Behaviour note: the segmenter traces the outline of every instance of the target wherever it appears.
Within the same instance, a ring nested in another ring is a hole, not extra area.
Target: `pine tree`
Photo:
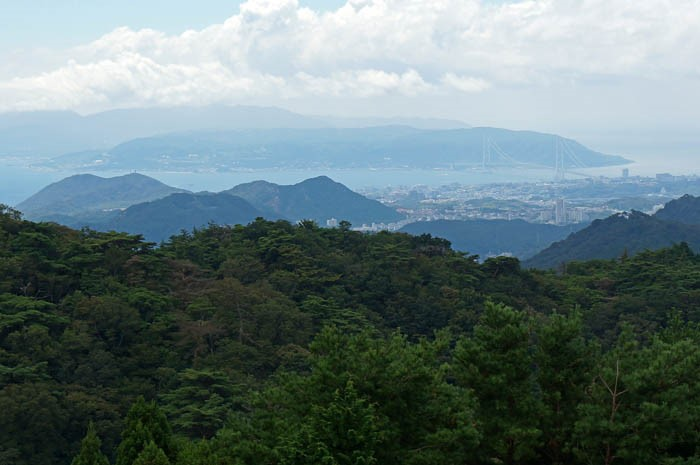
[[[461,385],[472,390],[478,399],[477,420],[483,435],[482,449],[487,461],[503,463],[510,465],[526,462],[534,458],[541,434],[539,423],[543,410],[533,367],[529,322],[525,314],[503,305],[488,303],[472,337],[460,340],[455,351],[456,376]]]
[[[150,441],[139,454],[135,461],[134,460],[133,465],[170,465],[170,462],[162,449],[157,446],[153,441]]]
[[[81,443],[81,447],[78,454],[71,463],[71,465],[110,465],[105,455],[100,451],[101,441],[97,434],[93,423],[90,422],[85,436]]]

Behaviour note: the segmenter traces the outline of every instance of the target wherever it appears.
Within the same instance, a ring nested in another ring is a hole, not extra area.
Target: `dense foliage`
[[[700,464],[700,298],[700,258],[685,245],[613,260],[570,264],[563,274],[523,270],[515,258],[498,258],[479,263],[474,257],[454,252],[446,240],[387,233],[367,235],[351,231],[346,223],[335,229],[322,229],[312,222],[291,223],[257,220],[246,227],[211,227],[192,233],[182,233],[159,247],[127,234],[72,230],[54,224],[25,222],[16,211],[3,207],[0,212],[0,414],[0,463],[24,465],[86,463],[205,465],[242,464],[491,464]]]

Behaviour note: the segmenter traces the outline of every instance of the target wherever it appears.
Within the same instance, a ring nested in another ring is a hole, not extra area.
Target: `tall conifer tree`
[[[81,447],[78,454],[71,463],[71,465],[109,465],[108,459],[106,457],[101,451],[101,441],[97,434],[94,424],[90,422],[85,436],[81,443]]]

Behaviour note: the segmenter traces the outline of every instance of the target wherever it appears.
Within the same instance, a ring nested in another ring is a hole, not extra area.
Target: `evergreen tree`
[[[645,465],[662,464],[697,464],[700,454],[700,373],[697,368],[700,364],[700,346],[695,338],[664,334],[668,340],[656,336],[648,346],[643,346],[634,338],[630,327],[625,327],[614,349],[604,355],[596,368],[597,375],[587,389],[587,398],[581,403],[574,433],[576,452],[582,462],[601,465],[624,464]]]
[[[100,451],[101,441],[97,434],[93,423],[90,422],[85,436],[81,443],[81,447],[78,454],[71,463],[71,465],[110,465],[106,456]]]
[[[352,383],[348,382],[344,389],[335,391],[329,404],[313,406],[300,430],[289,443],[281,449],[282,463],[286,465],[304,465],[310,463],[317,463],[339,465],[372,465],[377,463],[376,450],[380,443],[381,436],[380,425],[373,406],[359,396]]]
[[[574,462],[570,450],[573,428],[578,416],[577,408],[584,399],[586,389],[590,382],[592,369],[597,359],[597,349],[594,344],[583,337],[583,325],[580,313],[576,311],[567,316],[556,314],[541,318],[535,327],[536,337],[535,361],[537,372],[537,379],[544,408],[541,418],[540,427],[543,431],[542,446],[542,455],[553,464],[569,464]]]
[[[539,388],[536,381],[531,348],[529,323],[524,313],[505,306],[488,303],[484,313],[475,329],[473,337],[460,340],[455,351],[456,376],[462,385],[473,390],[478,400],[477,419],[483,438],[482,449],[486,463],[496,461],[510,465],[534,459],[541,434],[539,423],[543,410]]]
[[[141,395],[128,412],[124,428],[122,432],[122,440],[117,450],[117,458],[116,465],[131,465],[148,444],[152,442],[168,456],[174,456],[174,447],[169,424],[165,416],[154,402],[147,403]]]

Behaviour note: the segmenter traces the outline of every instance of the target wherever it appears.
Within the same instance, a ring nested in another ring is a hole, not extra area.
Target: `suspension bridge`
[[[504,150],[490,137],[484,137],[482,145],[482,159],[481,168],[485,171],[495,168],[502,167],[513,167],[527,169],[550,170],[554,169],[554,176],[555,180],[560,181],[565,179],[566,174],[571,174],[583,177],[588,177],[592,176],[575,170],[589,168],[578,156],[570,141],[558,136],[554,136],[552,143],[552,153],[554,164],[550,165],[519,161],[512,157]]]

